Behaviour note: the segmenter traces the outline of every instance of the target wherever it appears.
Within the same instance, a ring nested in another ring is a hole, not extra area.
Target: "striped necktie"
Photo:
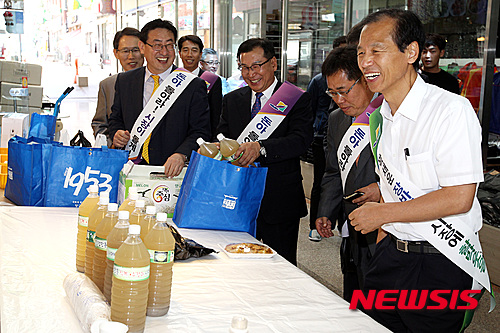
[[[257,115],[261,108],[261,101],[260,99],[263,95],[262,91],[255,94],[256,98],[256,99],[251,111],[251,118],[255,117],[255,115]]]
[[[149,164],[149,151],[148,151],[150,139],[151,139],[151,133],[145,141],[142,148],[142,156],[145,161]],[[156,90],[160,85],[159,79],[160,79],[159,75],[151,75],[151,79],[152,77],[154,81],[154,86],[153,91],[151,96],[153,95]]]

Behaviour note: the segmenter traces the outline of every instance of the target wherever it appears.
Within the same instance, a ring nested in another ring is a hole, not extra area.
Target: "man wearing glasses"
[[[243,155],[236,161],[244,167],[255,161],[268,168],[265,191],[257,220],[257,238],[270,246],[291,263],[296,264],[297,241],[300,218],[308,214],[303,188],[299,156],[305,153],[313,138],[311,102],[309,93],[301,91],[297,95],[297,99],[286,116],[267,139],[242,143],[235,156]],[[267,108],[266,104],[281,87],[290,85],[281,83],[273,76],[278,66],[273,45],[267,39],[253,38],[242,43],[238,48],[237,55],[242,76],[248,85],[225,95],[223,99],[221,121],[218,128],[218,133],[222,133],[229,138],[237,139],[261,108]]]
[[[120,63],[124,71],[128,71],[137,68],[142,67],[144,62],[144,58],[139,49],[138,44],[140,40],[140,32],[136,29],[127,27],[116,33],[113,42],[113,53]],[[94,131],[94,137],[98,134],[102,134],[106,135],[108,142],[108,146],[111,146],[113,140],[109,137],[108,128],[108,120],[111,113],[111,107],[113,103],[115,90],[114,90],[117,74],[100,81],[99,88],[96,112],[91,125]]]
[[[340,108],[331,112],[328,119],[326,167],[322,182],[322,187],[316,222],[316,227],[320,235],[327,238],[333,236],[332,229],[332,222],[336,220],[340,209],[344,212],[343,222],[352,211],[366,202],[378,202],[380,197],[374,163],[374,159],[370,149],[368,128],[366,112],[370,112],[380,105],[382,98],[374,99],[374,93],[370,91],[364,78],[357,64],[357,55],[355,46],[347,46],[334,49],[328,56],[323,64],[322,73],[326,78],[328,87],[327,93]],[[350,302],[353,291],[363,287],[367,265],[375,248],[377,233],[373,232],[365,235],[358,232],[348,223],[344,223],[342,230],[341,261],[344,278],[344,299]],[[357,192],[359,197],[352,199],[347,197]]]
[[[142,28],[139,48],[146,59],[148,66],[118,75],[115,88],[116,92],[110,120],[110,135],[113,139],[114,147],[122,148],[126,146],[130,139],[133,126],[155,90],[176,68],[173,64],[175,57],[175,48],[177,36],[177,29],[168,21],[157,19],[148,23]],[[144,143],[140,154],[141,164],[164,165],[166,177],[174,177],[180,173],[192,151],[198,148],[195,140],[200,137],[207,141],[210,137],[210,127],[206,83],[198,78],[194,78],[178,97]]]

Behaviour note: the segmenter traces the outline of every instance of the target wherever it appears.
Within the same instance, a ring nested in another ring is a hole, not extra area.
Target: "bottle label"
[[[95,235],[95,231],[89,230],[87,230],[87,234],[86,239],[87,242],[94,243]]]
[[[107,249],[107,239],[102,238],[97,236],[96,235],[94,241],[95,245],[95,249],[96,248],[100,250],[106,251]]]
[[[234,154],[228,157],[226,157],[226,160],[232,163],[233,162],[237,161],[243,154],[243,152],[238,156],[235,155],[237,154]]]
[[[89,217],[85,217],[85,216],[78,215],[78,225],[83,227],[87,228],[88,226]]]
[[[113,271],[113,276],[121,280],[128,281],[143,281],[148,279],[150,274],[150,266],[138,267],[125,267],[114,264]]]
[[[112,260],[110,261],[114,261],[115,259],[115,254],[117,250],[118,249],[114,248],[107,247],[107,259]]]
[[[150,255],[150,261],[151,263],[160,264],[165,264],[170,263],[174,261],[174,251],[161,251],[151,250],[147,249]]]
[[[221,161],[223,157],[221,153],[220,154],[220,150],[214,158],[216,160],[217,160]]]

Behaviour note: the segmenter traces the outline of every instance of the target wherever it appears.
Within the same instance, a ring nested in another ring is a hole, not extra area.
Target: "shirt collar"
[[[416,121],[420,112],[420,107],[421,103],[424,98],[427,88],[426,84],[422,78],[418,75],[412,87],[397,110],[397,113],[413,121]],[[380,112],[384,118],[392,120],[393,118],[389,105],[384,98],[381,108]]]
[[[168,76],[172,72],[173,66],[172,64],[167,70],[162,73],[158,74],[155,74],[160,76],[160,82],[163,82]],[[145,83],[151,76],[152,75],[156,75],[149,71],[148,67],[146,65],[145,76]]]
[[[268,100],[269,100],[273,93],[276,86],[278,82],[278,81],[275,76],[272,84],[264,91],[263,92],[264,97]],[[254,91],[254,95],[256,94]]]
[[[197,76],[199,76],[199,73],[201,68],[199,67],[196,68],[196,69],[191,72],[193,74]]]

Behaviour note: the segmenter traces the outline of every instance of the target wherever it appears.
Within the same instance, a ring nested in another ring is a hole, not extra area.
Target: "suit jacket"
[[[215,139],[217,134],[216,132],[220,119],[222,103],[222,82],[220,76],[214,84],[212,88],[208,93],[208,102],[210,110],[210,121],[211,135],[212,139]],[[205,71],[200,68],[198,75],[200,77]]]
[[[342,204],[346,218],[358,206],[342,200],[342,196],[351,194],[360,188],[378,181],[378,178],[375,172],[375,164],[373,155],[368,144],[361,152],[359,156],[358,165],[354,164],[348,174],[346,181],[344,191],[342,188],[342,182],[338,164],[337,151],[343,136],[352,124],[352,118],[348,116],[339,108],[331,113],[328,120],[327,149],[326,167],[322,182],[321,197],[318,210],[318,217],[327,217],[331,220],[335,220]],[[375,247],[377,231],[364,235],[359,232],[355,231],[351,224],[348,223],[350,237],[352,237],[356,240],[356,244],[367,243],[373,255]]]
[[[95,116],[93,117],[91,125],[93,129],[95,138],[99,134],[104,134],[108,139],[108,146],[111,146],[112,140],[110,140],[108,128],[109,124],[109,118],[111,114],[111,106],[113,105],[115,89],[114,89],[116,80],[118,73],[103,80],[99,83],[99,87],[97,104]]]
[[[268,139],[262,141],[267,153],[267,157],[260,156],[257,160],[264,167],[268,167],[265,192],[260,208],[259,217],[263,219],[268,223],[284,223],[307,215],[307,209],[302,182],[301,168],[299,156],[305,153],[313,138],[313,117],[310,105],[311,101],[309,93],[305,92],[299,99],[285,118]],[[251,120],[251,96],[252,92],[249,87],[244,87],[227,94],[223,99],[221,120],[216,133],[223,133],[226,137],[236,139]],[[282,83],[278,82],[275,92]]]
[[[210,140],[210,127],[206,83],[198,78],[194,78],[174,103],[171,108],[152,132],[149,148],[150,165],[163,165],[172,153],[180,153],[190,157],[192,150],[198,150],[196,139],[201,137],[205,140]],[[133,125],[143,109],[143,94],[145,77],[145,67],[118,74],[115,86],[115,96],[110,119],[109,130],[110,137],[113,138],[117,130],[127,130],[131,132]]]

